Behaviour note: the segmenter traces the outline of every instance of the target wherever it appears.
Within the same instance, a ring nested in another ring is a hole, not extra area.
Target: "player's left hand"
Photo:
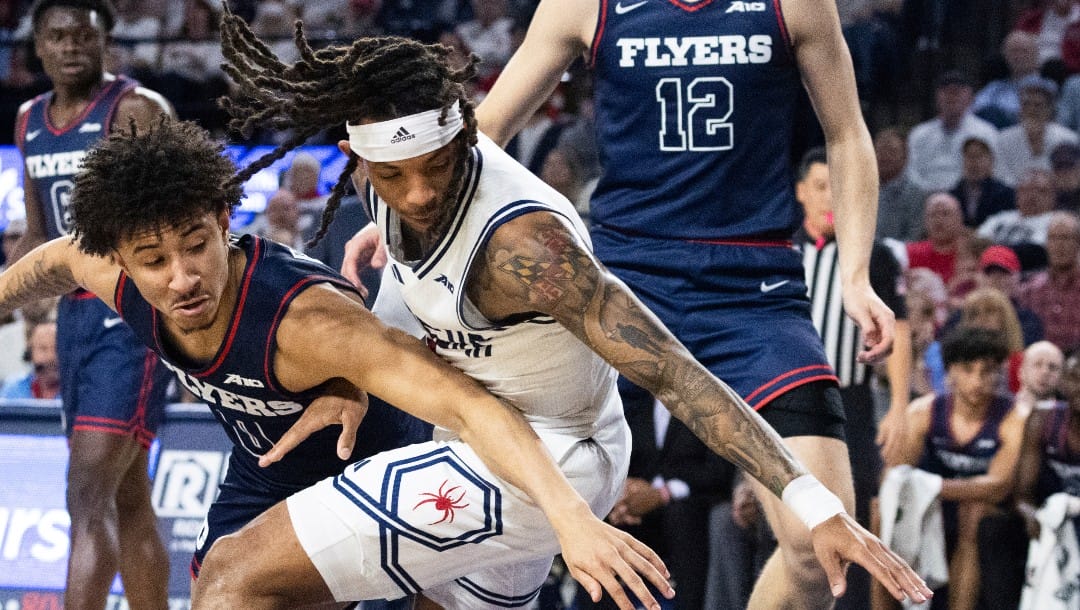
[[[593,517],[575,525],[566,535],[558,535],[563,558],[572,576],[588,593],[594,602],[599,602],[605,589],[621,610],[634,610],[635,606],[630,601],[624,589],[624,585],[629,588],[647,610],[660,610],[660,606],[646,586],[643,576],[666,598],[671,599],[675,593],[668,580],[670,575],[661,559],[652,549],[632,536]]]
[[[355,444],[357,428],[367,412],[369,404],[367,394],[348,384],[341,383],[342,388],[331,388],[328,393],[314,400],[304,411],[299,419],[285,432],[272,449],[259,458],[259,467],[266,467],[280,460],[290,451],[314,433],[332,425],[340,424],[342,428],[337,445],[337,454],[340,459],[347,460],[351,455]]]
[[[872,364],[882,360],[891,353],[895,332],[895,317],[892,311],[878,296],[867,282],[859,284],[843,285],[842,290],[845,311],[862,330],[864,339],[864,349],[858,354],[858,361],[867,364]]]
[[[908,599],[916,603],[921,603],[931,598],[933,593],[924,582],[901,558],[882,543],[879,539],[857,524],[851,516],[842,512],[816,526],[811,533],[815,552],[827,576],[833,596],[838,598],[846,592],[846,567],[853,562],[862,566],[889,591],[894,598],[901,601]]]

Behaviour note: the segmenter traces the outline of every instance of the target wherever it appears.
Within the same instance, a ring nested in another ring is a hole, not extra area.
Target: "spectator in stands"
[[[500,71],[509,59],[513,49],[511,38],[511,32],[515,21],[509,16],[507,0],[471,0],[474,18],[458,25],[456,31],[469,45],[472,51],[481,58],[482,62],[479,67],[479,78],[484,78]]]
[[[926,200],[923,221],[927,236],[926,240],[907,244],[907,252],[908,268],[926,267],[938,274],[947,286],[954,274],[958,252],[967,238],[969,232],[964,226],[960,203],[952,194],[939,191],[931,194]]]
[[[320,227],[322,214],[328,195],[320,193],[321,164],[313,155],[303,152],[295,154],[289,167],[283,174],[282,187],[292,193],[297,201],[298,215],[297,226],[302,244],[312,239]]]
[[[586,164],[579,159],[579,151],[568,145],[560,145],[553,149],[547,154],[539,175],[542,180],[569,200],[584,220],[589,221],[589,199],[595,186],[595,181],[588,178],[584,171]]]
[[[184,0],[184,16],[178,36],[180,40],[164,43],[161,54],[159,79],[152,84],[168,99],[173,102],[180,118],[196,120],[205,128],[212,130],[222,126],[222,119],[215,102],[216,98],[226,92],[227,87],[223,72],[220,67],[224,60],[219,43],[217,5],[209,0]]]
[[[1001,129],[1018,123],[1020,111],[1019,83],[1028,76],[1038,76],[1040,63],[1039,59],[1038,40],[1035,34],[1021,30],[1014,30],[1008,34],[1001,46],[1001,53],[1008,68],[1008,77],[988,82],[975,96],[972,106],[973,113]]]
[[[1023,343],[1026,347],[1042,339],[1044,332],[1041,320],[1035,312],[1020,305],[1018,300],[1021,274],[1020,262],[1014,251],[1005,246],[995,244],[985,248],[979,258],[979,272],[977,276],[977,286],[993,288],[1008,296],[1014,307],[1022,330]]]
[[[1021,176],[1016,192],[1016,209],[996,213],[985,220],[979,227],[977,234],[999,244],[1013,246],[1045,245],[1051,216],[1056,203],[1052,175],[1047,169],[1031,168]],[[1021,262],[1025,262],[1022,255]]]
[[[1080,357],[1074,354],[1066,360],[1061,377],[1061,389],[1066,401],[1054,403],[1047,408],[1033,411],[1027,421],[1019,459],[1015,489],[1016,509],[1025,522],[1028,538],[1038,541],[1042,532],[1036,513],[1049,497],[1059,493],[1080,498]],[[1052,606],[1033,601],[1028,608],[1076,608],[1077,592],[1076,582],[1066,582],[1048,592],[1025,588],[1024,595],[1037,594],[1046,595]],[[1068,554],[1061,552],[1046,554],[1055,565],[1052,569],[1062,570],[1076,560]],[[1072,517],[1074,534],[1080,526],[1080,518]]]
[[[879,201],[876,234],[878,239],[890,238],[902,241],[916,241],[923,235],[922,218],[926,194],[915,185],[905,173],[907,162],[907,144],[900,131],[895,128],[887,128],[878,132],[873,140],[879,175]]]
[[[1016,23],[1016,29],[1032,33],[1037,36],[1038,46],[1038,60],[1040,65],[1049,60],[1062,58],[1062,45],[1066,29],[1070,25],[1080,20],[1080,8],[1075,0],[1048,0],[1022,14]]]
[[[114,2],[117,10],[117,18],[111,34],[116,44],[111,45],[109,52],[113,57],[112,61],[119,72],[141,78],[148,72],[156,69],[162,46],[154,41],[163,35],[163,25],[161,17],[154,13],[149,3],[138,0],[118,0]]]
[[[938,275],[925,268],[910,269],[907,274],[908,291],[905,299],[912,336],[912,377],[910,395],[916,397],[932,392],[931,374],[928,368],[926,356],[948,314],[946,288]]]
[[[1037,274],[1021,287],[1019,300],[1021,304],[1037,313],[1044,324],[1045,338],[1067,352],[1080,348],[1080,263],[1077,258],[1080,253],[1080,217],[1071,212],[1058,211],[1052,214],[1047,233],[1046,247],[1048,266],[1046,270]]]
[[[299,225],[300,214],[298,200],[292,192],[286,189],[280,189],[271,195],[267,202],[265,210],[249,227],[246,232],[264,237],[293,248],[299,251],[303,249],[303,242]]]
[[[1015,209],[1015,193],[1013,189],[994,177],[994,153],[988,142],[978,137],[969,137],[964,142],[962,148],[962,177],[950,192],[960,201],[965,226],[976,228],[990,216],[998,212]]]
[[[962,143],[972,136],[977,136],[989,143],[992,150],[997,152],[997,130],[989,123],[973,115],[970,111],[973,94],[972,82],[964,73],[950,70],[939,77],[936,84],[935,101],[938,116],[916,126],[908,135],[908,174],[914,184],[926,192],[950,189],[960,179],[962,167],[961,156]]]
[[[1025,350],[1020,370],[1020,389],[1016,394],[1014,400],[1014,408],[1018,409],[1022,415],[1028,415],[1037,408],[1049,408],[1055,402],[1062,374],[1064,357],[1062,351],[1050,341],[1039,341],[1028,346]]]
[[[7,380],[0,389],[0,398],[9,399],[50,399],[59,398],[60,386],[59,368],[56,347],[57,326],[54,320],[31,325],[27,337],[27,353],[32,369],[28,374]]]
[[[1059,144],[1051,153],[1050,158],[1051,169],[1053,173],[1057,209],[1080,212],[1080,145],[1068,143]]]
[[[293,31],[293,23],[296,17],[294,10],[282,0],[262,0],[257,5],[255,15],[251,22],[251,28],[268,46],[281,61],[288,63],[295,61],[300,56],[292,39]],[[307,3],[313,5],[328,5],[332,6],[336,3],[325,0],[321,0],[317,3]],[[308,20],[304,18],[305,27],[310,27]],[[308,32],[319,32],[315,29]]]
[[[1002,363],[1008,354],[1008,347],[1000,334],[983,329],[961,326],[944,340],[942,352],[950,387],[949,392],[929,394],[913,401],[908,410],[908,429],[902,462],[943,477],[939,494],[945,515],[949,560],[948,606],[950,610],[973,610],[981,583],[976,538],[978,525],[984,516],[996,511],[996,505],[1006,499],[1012,488],[1025,420],[1011,408],[1011,398],[997,393]]]
[[[998,153],[996,171],[1001,180],[1011,186],[1016,185],[1021,176],[1028,168],[1034,167],[1050,169],[1049,154],[1057,145],[1064,143],[1077,143],[1079,138],[1075,132],[1053,121],[1058,87],[1053,81],[1033,74],[1018,82],[1020,101],[1019,123],[1002,131],[998,137]]]
[[[754,585],[766,561],[776,547],[776,542],[762,512],[762,508],[750,484],[740,473],[736,473],[736,481],[731,494],[731,501],[718,503],[709,516],[709,570],[704,609],[746,608]]]

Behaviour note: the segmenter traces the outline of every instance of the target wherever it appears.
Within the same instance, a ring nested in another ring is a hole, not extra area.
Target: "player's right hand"
[[[339,424],[343,427],[338,440],[336,452],[340,459],[347,460],[352,454],[355,444],[357,428],[367,412],[369,404],[367,394],[348,385],[349,391],[335,390],[316,399],[306,408],[299,419],[285,432],[272,449],[259,458],[259,466],[264,468],[278,461],[312,434],[329,426]]]
[[[359,231],[346,243],[341,272],[343,276],[356,286],[362,295],[366,299],[368,295],[368,290],[361,280],[361,274],[367,269],[381,269],[387,263],[387,256],[382,244],[377,226],[373,222],[369,224]]]
[[[834,597],[841,597],[846,590],[846,566],[853,562],[863,567],[888,590],[895,599],[902,601],[907,599],[919,604],[929,600],[934,594],[907,563],[872,534],[857,524],[849,514],[841,512],[818,525],[811,532],[815,552],[825,572]]]
[[[588,593],[594,602],[599,602],[605,589],[620,610],[635,610],[624,589],[624,585],[630,589],[647,610],[660,610],[660,605],[651,594],[642,577],[643,576],[666,598],[671,599],[675,593],[668,580],[670,575],[659,556],[649,547],[632,536],[593,517],[571,528],[572,534],[565,536],[559,536],[563,559],[573,577]]]

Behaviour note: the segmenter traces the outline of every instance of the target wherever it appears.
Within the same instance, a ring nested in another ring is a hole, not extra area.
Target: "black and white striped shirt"
[[[837,246],[835,240],[827,241],[820,247],[801,229],[796,235],[795,244],[801,249],[813,324],[822,338],[828,360],[835,370],[841,387],[863,384],[869,380],[869,366],[858,362],[857,357],[863,346],[862,333],[854,322],[844,311],[842,298]],[[870,282],[874,290],[893,311],[898,319],[906,319],[906,309],[902,296],[900,267],[887,247],[875,241],[872,251],[870,265]]]

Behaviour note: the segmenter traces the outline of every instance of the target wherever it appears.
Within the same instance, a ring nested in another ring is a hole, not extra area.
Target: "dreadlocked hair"
[[[116,17],[116,11],[111,0],[36,0],[29,9],[33,29],[37,28],[45,12],[49,9],[55,7],[65,7],[97,12],[101,16],[105,32],[110,32],[113,28]]]
[[[440,45],[427,45],[400,36],[362,38],[347,46],[336,45],[313,51],[306,38],[302,22],[296,21],[294,39],[300,58],[293,64],[282,63],[241,18],[224,7],[221,30],[223,56],[228,62],[222,67],[237,85],[234,95],[218,100],[231,117],[229,127],[248,138],[257,126],[278,130],[291,129],[295,135],[239,172],[234,180],[241,184],[322,130],[346,123],[358,124],[364,120],[381,121],[442,108],[441,125],[449,109],[457,103],[465,122],[463,143],[476,144],[476,119],[463,85],[475,76],[478,59],[474,55],[466,66],[454,70],[448,63],[449,49]],[[326,233],[360,159],[352,153],[327,201],[320,228],[310,244],[317,243]]]
[[[237,166],[225,155],[223,144],[213,141],[208,132],[191,122],[171,120],[163,114],[155,126],[140,133],[132,119],[128,131],[117,130],[96,145],[83,160],[80,173],[75,177],[71,200],[74,227],[73,234],[81,250],[92,255],[107,255],[117,247],[122,239],[139,234],[171,228],[206,213],[232,212],[242,196],[241,186],[232,181]]]

